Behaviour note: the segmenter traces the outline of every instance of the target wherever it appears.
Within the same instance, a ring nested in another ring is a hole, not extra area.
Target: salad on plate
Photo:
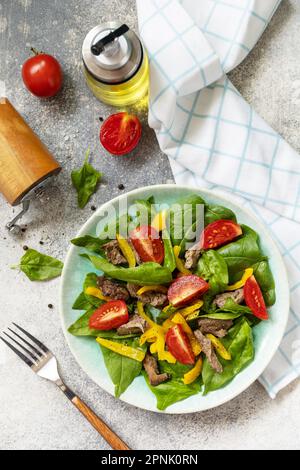
[[[239,224],[234,213],[229,208],[207,204],[199,195],[191,195],[163,209],[157,207],[153,198],[135,201],[135,207],[108,224],[97,237],[88,235],[71,241],[74,245],[85,248],[86,252],[79,254],[90,262],[94,269],[84,280],[82,291],[74,302],[73,309],[86,312],[69,328],[69,333],[75,336],[89,336],[99,344],[109,376],[114,384],[117,398],[123,394],[137,376],[143,376],[157,400],[157,409],[162,410],[175,403],[196,394],[207,394],[224,386],[253,361],[255,354],[253,337],[256,324],[269,318],[268,308],[274,304],[276,299],[274,281],[267,258],[261,250],[258,234],[248,226]]]

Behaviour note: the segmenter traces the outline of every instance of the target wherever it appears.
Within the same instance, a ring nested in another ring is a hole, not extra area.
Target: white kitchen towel
[[[161,149],[168,155],[176,182],[182,184],[230,192],[255,213],[268,227],[278,244],[285,261],[288,272],[291,296],[291,308],[287,330],[277,354],[260,379],[273,399],[278,391],[300,375],[300,157],[271,127],[254,112],[225,75],[240,63],[251,50],[265,29],[281,0],[137,0],[140,33],[148,52],[150,61],[150,100],[149,123],[155,130]]]

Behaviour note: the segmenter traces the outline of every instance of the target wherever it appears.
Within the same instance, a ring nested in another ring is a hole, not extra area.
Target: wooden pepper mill
[[[12,206],[23,205],[22,211],[12,221],[7,224],[7,228],[11,231],[17,232],[19,228],[16,223],[24,214],[29,208],[30,200],[37,196],[44,187],[48,184],[50,179],[61,171],[61,167],[41,141],[16,110],[7,98],[0,98],[0,191]]]

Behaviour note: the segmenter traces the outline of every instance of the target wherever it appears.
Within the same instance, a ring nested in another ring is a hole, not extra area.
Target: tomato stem
[[[32,47],[31,48],[31,52],[35,55],[37,56],[38,55],[42,54],[42,52],[37,50],[36,48]]]

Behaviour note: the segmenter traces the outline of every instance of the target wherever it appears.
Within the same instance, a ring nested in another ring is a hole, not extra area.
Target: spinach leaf
[[[123,340],[135,337],[139,335],[134,334],[119,336],[115,330],[106,331],[102,331],[94,329],[89,329],[89,320],[95,311],[95,308],[91,308],[75,322],[68,328],[68,332],[75,336],[84,336],[99,337],[107,339],[116,340]]]
[[[124,268],[115,266],[102,258],[83,254],[81,256],[90,260],[96,268],[102,271],[109,276],[115,279],[139,285],[156,285],[169,283],[172,279],[172,274],[170,270],[156,263],[148,262],[140,265],[134,268]]]
[[[91,308],[74,323],[68,328],[68,332],[74,336],[92,336],[97,337],[99,333],[99,330],[94,330],[89,328],[89,320],[93,314],[95,310],[95,308]]]
[[[147,199],[143,199],[135,200],[134,203],[133,207],[135,210],[135,219],[141,219],[141,217],[146,217],[147,220],[139,220],[142,226],[143,225],[151,225],[151,223],[156,213],[155,206],[155,200],[153,196],[152,196]]]
[[[259,284],[261,289],[267,306],[271,306],[275,304],[276,300],[275,281],[269,265],[268,261],[264,260],[252,266],[254,271],[254,275],[256,279]]]
[[[128,214],[124,214],[113,220],[103,228],[98,237],[102,245],[115,239],[117,233],[121,233],[126,239],[128,233],[131,229],[130,225],[132,221],[132,217]]]
[[[98,282],[97,284],[98,277],[96,273],[89,273],[88,275],[87,273],[83,286],[83,290],[85,294],[86,289],[90,287],[97,288],[98,288]],[[105,302],[101,300],[96,297],[86,294],[85,295],[85,296],[89,303],[93,306],[97,308]]]
[[[137,376],[139,376],[142,370],[142,363],[137,361],[130,358],[125,357],[110,350],[100,345],[106,367],[111,379],[115,386],[115,396],[118,397],[123,393]],[[125,344],[131,347],[146,350],[146,346],[141,347],[139,344],[139,338],[125,340],[125,343]],[[124,341],[117,341],[120,342],[124,342]]]
[[[63,263],[55,258],[45,255],[33,249],[28,249],[20,261],[20,265],[12,266],[12,269],[16,269],[18,268],[32,281],[43,281],[50,280],[59,276],[60,276],[63,268]]]
[[[85,291],[88,287],[93,287],[97,288],[98,287],[97,282],[98,277],[96,273],[88,273],[84,281],[83,288],[83,292],[81,292],[75,301],[72,307],[75,310],[88,310],[91,308],[95,307],[97,308],[104,303],[104,302],[96,297],[86,294]]]
[[[95,252],[95,253],[103,255],[104,251],[103,249],[103,245],[108,241],[106,240],[100,240],[99,238],[93,237],[89,235],[86,235],[86,236],[71,240],[71,243],[76,246],[80,247],[84,247],[88,250]]]
[[[195,228],[195,224],[199,215],[198,210],[197,211],[199,205],[204,206],[206,202],[199,196],[195,195],[191,195],[180,200],[171,206],[169,213],[170,225],[170,234],[173,246],[182,245],[184,240],[187,241],[192,242],[191,237],[191,227]],[[189,220],[190,226],[188,227],[184,227]],[[182,250],[184,249],[182,246]]]
[[[187,398],[200,392],[202,385],[200,379],[189,385],[185,385],[182,380],[185,373],[187,373],[194,366],[187,366],[179,363],[173,364],[169,364],[165,361],[159,361],[159,366],[161,373],[168,373],[173,377],[168,381],[163,383],[155,387],[151,386],[148,379],[147,374],[143,371],[144,376],[148,386],[157,398],[157,408],[160,410],[164,410],[171,405]]]
[[[172,243],[168,232],[165,228],[162,233],[163,239],[165,256],[164,257],[164,267],[170,270],[171,273],[175,270],[176,266],[176,261]]]
[[[145,309],[146,313],[149,317],[151,319],[157,323],[157,320],[160,316],[162,311],[159,309],[154,307],[149,304],[147,304],[146,306],[145,304]]]
[[[72,307],[73,310],[89,310],[92,306],[92,305],[86,297],[85,293],[83,292],[81,292],[75,301]]]
[[[196,273],[201,277],[208,281],[210,286],[210,294],[215,295],[226,290],[229,281],[228,270],[226,262],[224,258],[217,252],[213,250],[209,250],[204,253],[200,258],[198,264]]]
[[[93,168],[88,162],[90,151],[89,149],[87,150],[83,166],[80,170],[76,170],[72,171],[71,176],[72,181],[73,185],[76,189],[78,194],[78,204],[80,208],[84,208],[95,191],[98,183],[103,175]]]
[[[160,325],[163,324],[164,321],[168,319],[171,315],[177,311],[177,308],[176,308],[171,305],[169,305],[167,309],[165,311],[161,311],[159,315],[157,316],[155,321]]]
[[[227,219],[232,220],[236,223],[236,217],[232,210],[222,206],[212,205],[206,205],[205,212],[205,226],[209,225],[209,224],[221,219]]]
[[[241,313],[235,312],[237,313],[231,312],[214,312],[214,313],[202,315],[198,318],[206,318],[218,320],[233,320],[238,318],[243,314]]]
[[[219,374],[211,367],[206,358],[204,360],[202,376],[205,387],[204,394],[205,394],[223,387],[227,384],[244,368],[254,359],[254,350],[252,330],[248,322],[245,318],[241,318],[229,331],[227,336],[221,341],[231,354],[232,358],[231,361],[226,361],[219,356],[219,359],[223,367],[223,372]]]
[[[251,309],[244,305],[241,305],[235,302],[233,299],[229,298],[228,298],[225,303],[225,304],[222,308],[217,310],[217,312],[223,311],[233,313],[238,313],[242,315],[245,314],[252,314],[252,313]]]
[[[258,235],[251,229],[246,226],[242,226],[243,232],[243,236],[239,239],[224,246],[218,249],[217,252],[222,255],[226,262],[228,267],[229,277],[229,282],[231,282],[236,274],[241,272],[258,262],[263,260],[264,258],[261,252],[258,240]]]

